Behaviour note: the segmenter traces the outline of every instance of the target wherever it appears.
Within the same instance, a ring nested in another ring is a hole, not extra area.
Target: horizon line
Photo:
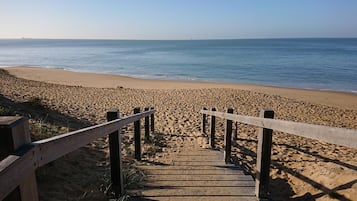
[[[34,38],[30,37],[10,38],[0,38],[0,40],[117,40],[138,41],[185,41],[196,40],[194,41],[203,40],[257,40],[278,39],[357,39],[357,36],[353,37],[262,37],[242,38],[206,38],[198,39],[200,38],[194,39],[195,38],[179,39],[134,39],[136,38],[130,39],[127,38],[123,39],[119,39],[111,38],[113,39],[107,38]]]

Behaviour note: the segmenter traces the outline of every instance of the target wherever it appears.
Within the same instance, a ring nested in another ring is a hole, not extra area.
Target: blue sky
[[[357,37],[357,0],[351,0],[125,0],[0,0],[0,38],[19,38],[23,37],[36,38],[111,39],[215,39],[238,38],[284,38],[307,37]]]

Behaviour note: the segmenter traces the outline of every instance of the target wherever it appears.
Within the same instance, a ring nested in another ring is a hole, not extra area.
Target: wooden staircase
[[[170,164],[164,165],[143,165],[138,167],[144,171],[146,176],[145,179],[144,188],[136,190],[130,192],[131,197],[135,200],[219,200],[256,200],[254,192],[255,184],[253,178],[249,175],[245,175],[241,168],[230,164],[225,164],[223,153],[219,151],[208,149],[198,148],[191,151],[181,152],[176,155]]]

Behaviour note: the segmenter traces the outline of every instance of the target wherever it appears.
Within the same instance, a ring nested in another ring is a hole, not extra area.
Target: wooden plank
[[[207,118],[206,114],[203,114],[202,117],[202,133],[205,134],[206,134],[206,124]],[[207,110],[208,109],[204,107],[203,110]]]
[[[203,171],[208,170],[223,170],[221,171],[230,170],[242,170],[242,168],[238,166],[227,165],[215,166],[180,166],[162,165],[149,166],[147,165],[141,165],[137,167],[145,171],[148,170],[148,171],[155,170],[199,170]]]
[[[84,146],[93,141],[101,137],[103,137],[113,132],[126,125],[144,117],[148,115],[154,114],[155,110],[149,110],[151,111],[144,112],[108,122],[101,124],[85,128],[72,132],[50,138],[31,143],[39,147],[40,151],[39,162],[39,166],[42,166],[50,162],[79,148]]]
[[[173,196],[171,197],[180,196],[218,196],[222,195],[239,196],[254,196],[254,187],[246,186],[248,187],[217,187],[213,188],[209,187],[201,187],[203,186],[196,187],[188,186],[190,187],[185,187],[171,188],[169,187],[161,189],[147,189],[144,191],[130,191],[133,196],[137,195],[138,196]]]
[[[114,132],[109,134],[109,147],[111,171],[111,176],[112,188],[114,192],[116,198],[120,197],[124,193],[123,174],[123,169],[121,153],[121,137],[120,133],[121,129],[120,127],[118,130]],[[111,121],[113,120],[120,119],[120,113],[118,109],[116,109],[107,112],[107,121]]]
[[[0,163],[0,200],[3,200],[6,196],[20,185],[24,178],[31,178],[31,177],[38,166],[37,160],[38,152],[38,148],[31,145],[24,146],[12,155],[10,155],[4,159]]]
[[[140,119],[138,119],[138,120],[134,122],[134,137],[135,151],[134,149],[135,155],[135,159],[139,161],[141,160],[141,140]],[[136,108],[134,108],[134,114],[140,113],[140,108],[138,107]]]
[[[242,169],[232,164],[225,164],[223,157],[223,153],[209,149],[198,149],[185,152],[178,153],[173,162],[167,165],[147,166],[139,166],[140,169],[143,169],[145,177],[144,176],[143,188],[129,192],[130,197],[141,196],[138,200],[145,199],[149,196],[155,200],[161,200],[168,196],[173,200],[181,200],[181,198],[190,198],[187,200],[200,200],[202,197],[205,200],[241,200],[240,198],[251,200],[256,200],[254,193],[254,189],[255,183],[251,175],[245,175]],[[205,155],[199,158],[201,154]],[[180,161],[175,161],[179,158]]]
[[[216,118],[215,116],[211,116],[210,134],[210,145],[212,149],[215,148],[215,132],[216,122]],[[216,108],[212,108],[212,112],[215,112],[216,110]]]
[[[21,200],[24,201],[35,201],[39,200],[39,197],[37,188],[37,184],[35,172],[34,170],[33,173],[26,176],[21,179],[26,182],[22,182],[19,186],[21,194]]]
[[[154,134],[155,128],[155,116],[153,112],[150,117],[151,123],[150,121],[151,130],[152,134]],[[151,110],[154,110],[154,107],[151,107]]]
[[[23,117],[8,117],[0,119],[0,134],[1,138],[0,142],[1,152],[1,156],[0,160],[4,159],[4,155],[5,156],[12,154],[17,150],[18,150],[22,147],[25,147],[32,142],[30,137],[28,119]],[[39,199],[37,189],[36,177],[34,169],[29,168],[23,170],[29,172],[25,174],[15,182],[18,186],[17,188],[15,185],[15,190],[10,193],[5,199],[6,200],[36,201]],[[29,151],[27,148],[25,151]],[[6,140],[1,139],[5,138]],[[9,178],[5,179],[8,180]]]
[[[144,123],[145,131],[145,136],[144,134],[145,138],[144,137],[145,141],[145,142],[149,142],[150,138],[150,133],[149,116],[146,116],[145,119]],[[149,108],[147,107],[143,110],[148,111],[149,111]]]
[[[226,132],[224,140],[225,142],[225,152],[224,150],[225,161],[226,163],[230,163],[231,161],[231,149],[232,131],[232,120],[226,120]],[[227,111],[227,113],[233,114],[233,108],[228,108]]]
[[[226,164],[223,159],[222,161],[175,161],[172,163],[176,166],[189,166],[187,165],[196,166],[206,166],[208,165],[213,166],[217,166],[232,165],[230,164]]]
[[[255,182],[256,180],[255,192],[256,196],[260,199],[268,199],[269,197],[269,191],[270,169],[271,154],[272,138],[272,129],[260,128],[258,132],[258,140],[256,170],[256,175]],[[260,114],[260,117],[265,118],[274,118],[274,111],[268,110],[262,110]]]
[[[349,129],[318,125],[296,122],[281,120],[271,119],[267,119],[256,117],[246,116],[209,111],[201,110],[201,113],[204,113],[208,115],[214,115],[221,118],[228,119],[239,122],[260,127],[268,128],[277,131],[285,132],[291,134],[303,137],[324,141],[329,143],[336,144],[353,148],[357,148],[357,130],[353,129]]]
[[[253,180],[243,181],[237,181],[239,180],[233,181],[218,181],[220,180],[212,181],[208,181],[210,182],[204,181],[183,181],[179,182],[175,181],[171,181],[167,180],[169,181],[158,181],[146,182],[144,185],[144,187],[158,187],[162,186],[163,187],[167,186],[174,187],[178,187],[183,186],[188,187],[192,186],[193,187],[198,186],[213,187],[222,186],[241,187],[245,186],[249,187],[253,187],[255,186],[255,182]]]
[[[166,181],[168,180],[173,181],[171,180],[178,181],[208,181],[206,182],[215,181],[253,181],[252,176],[248,175],[215,175],[217,174],[209,175],[182,175],[178,174],[174,175],[172,174],[170,175],[148,175],[144,178],[148,181]]]
[[[22,124],[26,124],[27,119],[22,117],[18,116],[11,117],[8,116],[4,117],[0,117],[0,160],[1,160],[5,158],[12,153],[23,144],[24,141],[28,142],[30,141],[29,136],[30,135],[23,135],[25,134],[20,131],[16,130],[15,131],[16,127],[20,126],[20,129],[24,130]]]
[[[220,168],[222,169],[207,169],[209,170],[195,169],[159,169],[145,170],[145,175],[167,175],[171,174],[188,175],[205,175],[203,174],[212,175],[217,175],[221,174],[232,175],[244,175],[243,171],[232,169],[224,169]]]
[[[20,183],[22,179],[28,177],[28,175],[38,167],[42,166],[52,161],[81,147],[82,147],[98,138],[103,137],[113,132],[126,125],[146,116],[154,114],[156,110],[152,110],[142,113],[133,115],[120,119],[89,127],[72,132],[60,135],[50,138],[34,142],[28,144],[16,153],[7,157],[0,162],[0,200],[4,199],[6,195],[16,188]],[[4,117],[3,120],[7,120]],[[27,148],[28,150],[24,152]]]
[[[235,144],[236,142],[236,141],[238,138],[238,122],[235,122],[235,124],[234,129],[235,127],[233,134],[232,139],[234,142]]]
[[[257,199],[253,196],[232,196],[222,195],[214,196],[210,195],[204,196],[205,195],[187,196],[176,196],[178,195],[173,196],[167,195],[169,196],[155,196],[135,197],[131,197],[131,201],[141,201],[145,200],[152,201],[190,201],[194,200],[195,201],[241,201],[257,201]]]

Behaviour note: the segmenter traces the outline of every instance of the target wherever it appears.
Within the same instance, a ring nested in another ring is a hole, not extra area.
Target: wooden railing
[[[149,118],[151,118],[151,131],[154,132],[154,108],[145,108],[145,111],[140,113],[140,108],[134,108],[134,115],[120,118],[119,110],[112,110],[106,113],[108,122],[101,124],[85,128],[39,141],[31,142],[29,133],[28,120],[23,117],[0,117],[0,176],[0,200],[8,199],[11,200],[38,200],[38,196],[35,172],[36,169],[69,153],[92,142],[101,137],[109,136],[110,161],[111,167],[111,177],[112,187],[117,198],[124,193],[123,182],[121,152],[121,129],[122,127],[134,122],[135,148],[135,159],[141,160],[140,133],[140,119],[145,118],[145,139],[149,139],[150,131]]]
[[[210,128],[209,141],[212,148],[215,148],[215,117],[226,119],[225,148],[225,161],[230,163],[231,157],[231,147],[232,121],[238,122],[259,127],[261,128],[258,132],[257,163],[256,166],[256,185],[255,190],[256,196],[260,199],[268,199],[269,189],[268,190],[269,183],[270,163],[271,157],[272,135],[273,130],[279,131],[303,137],[324,141],[330,143],[353,148],[357,148],[357,130],[340,128],[325,126],[274,119],[274,111],[270,110],[262,110],[259,117],[246,116],[233,114],[233,109],[229,108],[226,113],[218,112],[213,107],[211,112],[205,108],[200,112],[203,114],[202,129],[203,133],[206,133],[206,129],[207,115],[211,115],[211,123]]]

